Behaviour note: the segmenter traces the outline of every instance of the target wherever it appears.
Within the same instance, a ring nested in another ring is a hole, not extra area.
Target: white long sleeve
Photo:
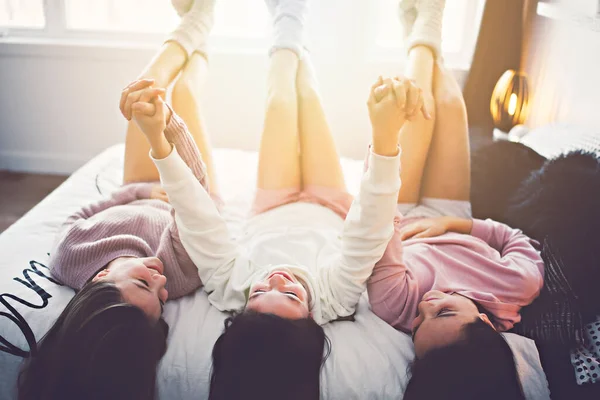
[[[160,173],[162,186],[168,194],[169,200],[175,211],[175,217],[182,243],[197,268],[204,287],[209,295],[215,291],[220,292],[223,287],[223,283],[228,281],[233,269],[238,250],[237,245],[232,241],[226,224],[208,193],[196,178],[174,148],[170,155],[163,159],[153,159]]]
[[[394,232],[394,217],[396,212],[397,198],[401,183],[399,178],[400,154],[395,157],[384,157],[370,152],[369,169],[363,177],[359,194],[355,199],[346,218],[341,239],[341,253],[333,257],[332,261],[319,268],[319,291],[323,300],[321,313],[324,320],[331,320],[353,314],[360,297],[366,289],[366,283],[372,272],[375,264],[381,259]]]

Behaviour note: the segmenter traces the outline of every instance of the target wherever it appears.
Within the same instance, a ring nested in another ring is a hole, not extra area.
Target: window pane
[[[444,14],[443,27],[443,42],[442,44],[444,52],[458,52],[462,50],[465,39],[466,29],[473,29],[474,23],[467,24],[467,9],[472,6],[475,0],[453,0],[447,3]],[[379,15],[379,31],[377,37],[377,45],[384,47],[403,47],[402,38],[402,28],[398,18],[398,0],[382,0]]]
[[[43,28],[45,24],[43,0],[0,0],[0,26],[7,27]]]
[[[170,1],[166,0],[65,0],[66,8],[67,28],[77,30],[114,31],[152,33],[167,33],[174,29],[179,22],[179,18]],[[267,12],[262,0],[219,0],[217,4],[213,34],[219,36],[258,37],[266,35]]]
[[[258,38],[267,36],[269,32],[269,22],[268,12],[263,0],[218,0],[215,18],[215,26],[213,32],[216,36],[245,37]]]
[[[65,0],[67,28],[77,30],[139,32],[167,32],[174,28],[178,21],[178,17],[169,0]]]

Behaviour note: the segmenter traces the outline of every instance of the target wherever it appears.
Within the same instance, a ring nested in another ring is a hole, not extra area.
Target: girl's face
[[[430,291],[425,294],[418,306],[419,314],[413,322],[413,340],[417,357],[421,357],[429,351],[433,349],[449,345],[457,341],[461,338],[463,327],[479,318],[493,327],[486,314],[480,313],[475,303],[466,297],[455,293],[451,295],[438,291]]]
[[[286,319],[299,319],[306,318],[310,315],[309,308],[309,304],[307,291],[294,275],[292,272],[283,268],[274,271],[262,281],[258,282],[251,287],[248,302],[246,308],[257,312],[264,313],[273,314]]]
[[[155,257],[140,258],[128,257],[122,257],[114,260],[108,264],[107,268],[99,272],[93,279],[93,281],[102,280],[107,280],[115,283],[123,296],[123,300],[141,309],[150,318],[156,322],[162,314],[162,308],[168,297],[168,293],[165,288],[166,278],[163,274],[164,267],[161,261]]]

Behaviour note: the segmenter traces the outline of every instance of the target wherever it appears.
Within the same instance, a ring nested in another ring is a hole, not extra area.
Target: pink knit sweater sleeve
[[[123,256],[142,257],[147,256],[148,250],[144,240],[131,235],[126,235],[117,240],[115,236],[123,232],[130,233],[144,230],[132,222],[131,226],[126,226],[125,221],[108,217],[102,217],[104,211],[115,206],[129,204],[137,200],[148,199],[155,183],[137,183],[126,185],[114,192],[109,197],[85,206],[67,218],[59,232],[53,249],[50,253],[49,267],[53,275],[61,282],[73,288],[78,289],[82,288],[91,276],[115,258]]]
[[[113,206],[131,203],[136,200],[149,199],[151,194],[152,189],[155,183],[134,183],[123,186],[106,198],[85,206],[67,218],[60,231],[63,232],[69,228],[73,223],[81,219],[87,219]]]
[[[150,203],[136,204],[137,200],[150,199],[152,188],[159,184],[155,182],[126,184],[106,198],[83,207],[68,218],[62,227],[51,255],[49,265],[54,276],[67,285],[79,290],[98,271],[111,261],[119,257],[139,257],[158,256],[163,260],[170,276],[170,290],[175,294],[184,295],[201,285],[196,270],[180,240],[176,222],[171,209],[170,223],[168,206]],[[185,124],[174,112],[165,132],[168,141],[176,146],[178,152],[194,176],[207,189],[206,170],[199,151]]]
[[[192,171],[194,175],[198,180],[207,190],[210,193],[206,176],[206,167],[199,150],[185,123],[176,113],[171,110],[172,114],[171,119],[164,132],[166,139],[176,147],[178,153],[182,159]]]

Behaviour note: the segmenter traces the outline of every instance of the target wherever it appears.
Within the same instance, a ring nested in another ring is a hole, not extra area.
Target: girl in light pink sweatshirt
[[[402,0],[400,4],[400,15],[407,34],[409,64],[415,67],[409,74],[424,91],[425,103],[436,110],[435,122],[421,119],[403,126],[400,139],[402,170],[395,233],[382,259],[378,262],[368,283],[368,293],[372,311],[395,328],[412,335],[417,358],[412,369],[412,378],[407,388],[405,399],[422,398],[521,398],[511,351],[498,333],[509,330],[520,321],[519,310],[537,298],[543,284],[544,266],[541,258],[530,239],[520,232],[498,222],[472,219],[470,203],[470,156],[466,107],[458,84],[441,63],[441,22],[445,0]]]
[[[479,318],[498,331],[507,331],[520,321],[519,309],[529,304],[536,298],[543,284],[543,262],[531,240],[519,231],[492,220],[472,220],[469,201],[470,183],[469,145],[466,112],[458,85],[440,63],[434,63],[430,54],[424,53],[433,75],[429,80],[436,106],[435,127],[425,120],[410,123],[401,131],[402,153],[401,189],[399,193],[395,235],[369,281],[368,290],[372,311],[399,330],[413,334],[417,355],[421,355],[434,348],[456,341],[464,324]],[[411,54],[417,54],[414,48]]]

